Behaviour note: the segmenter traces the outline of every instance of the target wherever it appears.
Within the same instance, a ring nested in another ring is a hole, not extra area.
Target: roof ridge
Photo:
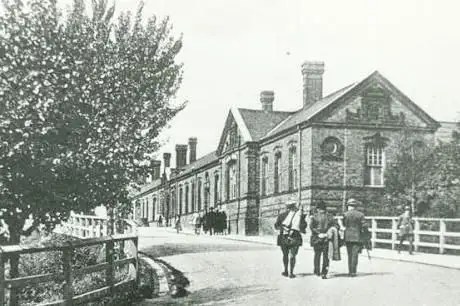
[[[254,109],[244,108],[239,107],[236,109],[241,110],[249,111],[260,112],[265,112],[265,110],[258,109]],[[267,113],[292,113],[297,111],[277,111],[273,110],[275,111],[270,111]]]

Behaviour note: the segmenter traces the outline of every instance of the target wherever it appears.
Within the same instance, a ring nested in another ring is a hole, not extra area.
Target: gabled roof
[[[290,128],[296,125],[308,120],[313,116],[322,110],[354,87],[358,83],[354,83],[332,93],[320,100],[314,103],[310,106],[306,108],[303,108],[296,112],[292,113],[289,117],[267,133],[267,136],[269,136]]]
[[[242,118],[250,134],[253,141],[257,141],[262,138],[271,130],[277,125],[288,117],[292,114],[292,112],[274,111],[269,111],[240,108],[238,108]]]
[[[377,71],[375,71],[363,80],[347,86],[337,91],[314,103],[309,107],[301,109],[290,116],[284,121],[269,132],[268,132],[266,136],[274,135],[287,129],[291,128],[300,123],[309,121],[318,116],[327,108],[331,107],[340,102],[341,98],[346,96],[350,93],[354,93],[365,87],[369,84],[375,81],[380,83],[390,91],[396,94],[400,97],[402,103],[421,118],[429,125],[433,127],[439,127],[439,123],[431,117],[390,82]]]
[[[179,177],[183,175],[185,175],[192,172],[193,170],[198,169],[211,163],[217,160],[218,158],[216,152],[217,151],[214,151],[210,153],[205,155],[198,159],[194,162],[185,166],[180,172],[180,173],[171,177]]]

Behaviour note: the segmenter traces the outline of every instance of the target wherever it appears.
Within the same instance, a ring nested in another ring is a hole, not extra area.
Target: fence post
[[[5,267],[3,255],[1,248],[0,246],[0,305],[3,306],[5,303]]]
[[[136,275],[135,288],[137,291],[140,281],[139,268],[138,243],[138,236],[136,236],[133,240],[135,248],[135,267]]]
[[[373,218],[371,220],[371,238],[372,248],[375,248],[376,244],[377,234],[377,220]]]
[[[73,285],[72,264],[73,248],[70,242],[69,241],[69,246],[64,249],[63,252],[63,270],[65,279],[64,294],[65,304],[68,305],[73,305]]]
[[[106,271],[106,280],[107,284],[110,288],[110,293],[113,294],[114,292],[114,255],[114,242],[112,239],[106,242],[106,261],[108,264]]]
[[[415,251],[418,251],[420,242],[420,233],[419,235],[420,229],[420,222],[418,218],[414,218],[415,223],[414,230],[414,247]]]
[[[444,219],[440,219],[440,226],[439,230],[440,232],[439,241],[440,247],[439,245],[439,250],[440,254],[443,254],[444,252],[445,239],[446,227],[446,223]]]
[[[396,218],[392,218],[392,227],[391,238],[391,242],[392,250],[394,250],[397,242],[397,222]]]

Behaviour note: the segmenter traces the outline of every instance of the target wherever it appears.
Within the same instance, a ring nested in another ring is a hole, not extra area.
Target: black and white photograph
[[[455,306],[460,304],[460,101],[459,94],[460,54],[460,2],[453,0],[322,0],[0,0],[0,306],[65,305],[168,305]]]

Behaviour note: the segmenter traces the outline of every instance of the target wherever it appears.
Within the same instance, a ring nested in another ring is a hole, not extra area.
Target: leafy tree
[[[427,144],[410,132],[405,130],[401,133],[401,137],[397,141],[397,151],[391,163],[389,164],[385,173],[385,194],[388,201],[397,208],[401,208],[406,205],[410,205],[412,210],[419,215],[425,209],[424,204],[431,198],[431,193],[426,190],[426,175],[434,166],[432,159],[434,155],[433,149]],[[393,206],[392,212],[396,212]]]
[[[178,89],[182,78],[182,65],[174,59],[181,49],[183,39],[173,37],[170,19],[158,20],[154,17],[143,20],[142,3],[134,16],[124,12],[114,22],[114,6],[109,6],[107,0],[93,0],[90,8],[85,7],[85,0],[74,0],[71,9],[65,13],[59,9],[55,0],[2,0],[3,8],[0,19],[0,199],[3,216],[10,228],[12,243],[18,243],[26,219],[32,216],[34,226],[41,224],[53,225],[68,217],[70,210],[85,212],[100,204],[111,205],[127,203],[130,183],[150,172],[150,162],[158,148],[157,135],[186,104],[174,105],[171,101]]]
[[[401,137],[395,160],[388,168],[385,175],[386,195],[393,201],[402,205],[412,203],[417,214],[433,217],[458,217],[460,213],[458,198],[460,198],[460,137],[457,131],[454,131],[451,140],[447,142],[440,142],[434,147],[429,147],[418,142],[414,142],[413,138],[407,132]]]

